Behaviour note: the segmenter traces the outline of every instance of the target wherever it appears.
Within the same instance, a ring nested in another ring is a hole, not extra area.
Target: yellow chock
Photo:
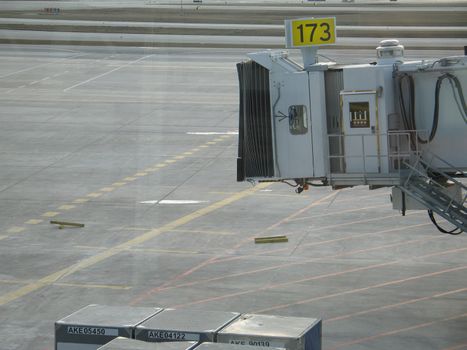
[[[50,221],[50,224],[55,224],[60,226],[57,228],[62,229],[66,227],[66,226],[75,227],[83,227],[86,225],[79,223],[70,222],[58,221]]]
[[[255,242],[256,244],[269,243],[277,243],[288,242],[288,240],[287,236],[281,235],[283,236],[277,236],[261,237],[255,238]]]

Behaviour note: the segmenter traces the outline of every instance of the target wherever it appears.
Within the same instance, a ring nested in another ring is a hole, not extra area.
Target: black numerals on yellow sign
[[[318,25],[317,23],[313,23],[301,24],[296,27],[299,31],[300,39],[301,43],[308,42],[312,43],[316,41],[314,36],[317,28],[319,27],[321,30],[319,31],[321,35],[319,36],[318,40],[325,42],[330,40],[332,36],[330,31],[331,29],[329,24],[324,22]],[[309,32],[309,40],[305,36],[305,32]]]

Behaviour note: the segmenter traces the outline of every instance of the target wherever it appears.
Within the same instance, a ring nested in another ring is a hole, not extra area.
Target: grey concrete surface
[[[238,98],[235,63],[245,59],[246,49],[195,49],[0,45],[0,350],[53,350],[53,322],[88,304],[152,306],[261,313],[323,318],[323,349],[412,349],[463,349],[467,347],[467,235],[454,237],[440,234],[429,222],[425,212],[411,212],[404,218],[391,209],[388,189],[369,191],[365,186],[337,191],[318,187],[298,195],[285,185],[255,186],[235,182],[236,139]],[[373,61],[374,50],[326,50],[322,53],[344,63]],[[254,245],[253,237],[287,234],[289,243]],[[408,58],[441,57],[463,51],[407,51]],[[59,220],[83,223],[86,227],[60,229],[48,221]],[[196,200],[195,204],[146,204],[141,202],[167,200]]]

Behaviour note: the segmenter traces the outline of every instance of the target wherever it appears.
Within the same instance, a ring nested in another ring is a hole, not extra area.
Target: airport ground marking
[[[118,182],[114,182],[111,186],[120,187],[124,186],[128,183],[127,182],[119,181]]]
[[[5,235],[0,235],[0,240],[2,240],[8,237],[10,237]]]
[[[122,180],[129,182],[131,182],[137,180],[137,179],[136,177],[128,176],[130,177],[126,177]]]
[[[329,299],[368,291],[369,290],[395,285],[401,284],[412,281],[417,280],[428,277],[432,277],[443,274],[452,272],[463,271],[467,269],[467,265],[464,265],[456,267],[423,274],[416,275],[406,278],[387,281],[359,288],[347,290],[343,291],[310,298],[305,299],[290,303],[277,305],[262,309],[253,311],[256,313],[262,313],[274,311],[281,309],[287,308],[293,306],[297,306],[311,303],[317,301]]]
[[[31,220],[27,220],[25,223],[25,224],[32,225],[36,225],[41,223],[45,220],[39,219],[29,219]]]
[[[14,226],[6,230],[7,233],[12,234],[20,233],[26,230],[26,228],[19,226]]]
[[[13,291],[4,294],[0,296],[0,306],[7,304],[47,286],[57,283],[61,279],[74,273],[85,269],[95,265],[124,251],[134,246],[145,242],[158,236],[163,233],[168,232],[204,216],[253,194],[267,186],[267,184],[260,184],[255,187],[244,190],[210,205],[199,209],[191,213],[162,226],[158,228],[153,229],[127,241],[109,248],[90,257],[82,260],[39,279]]]
[[[393,336],[402,333],[422,328],[425,328],[437,324],[450,321],[456,320],[467,317],[467,313],[461,313],[463,314],[458,314],[448,317],[441,319],[428,322],[422,323],[407,327],[392,330],[376,334],[372,336],[365,337],[353,340],[353,341],[342,342],[330,348],[329,350],[335,350],[343,348],[347,348],[353,345],[362,343],[370,341],[389,336]]]
[[[104,187],[102,188],[98,191],[105,192],[113,192],[115,189],[115,187]]]
[[[76,208],[76,206],[74,205],[68,204],[64,204],[60,206],[57,208],[60,210],[70,211],[69,210]]]
[[[95,284],[75,283],[71,283],[57,282],[52,284],[55,286],[70,287],[80,288],[95,289],[101,289],[122,290],[129,290],[133,288],[130,286],[125,286],[109,285]]]
[[[444,292],[434,294],[427,296],[416,298],[410,299],[396,303],[384,305],[382,306],[364,310],[344,315],[338,316],[328,319],[323,320],[323,324],[344,320],[357,316],[365,315],[370,313],[388,310],[390,309],[425,301],[443,297],[456,294],[467,292],[467,288],[462,288],[460,289],[452,290]]]
[[[222,235],[220,236],[229,235],[235,235],[235,232],[223,231],[212,230],[214,231],[208,230],[190,230],[178,229],[174,229],[176,230],[172,230],[172,232],[187,233],[203,234],[214,235]]]
[[[450,347],[444,348],[441,350],[463,350],[467,349],[467,342],[463,342],[465,343],[458,344]]]
[[[274,289],[290,285],[319,280],[325,278],[336,277],[350,273],[385,267],[399,263],[399,260],[392,260],[392,261],[370,265],[331,273],[327,273],[322,275],[315,275],[295,280],[275,284],[271,284],[256,288],[241,291],[200,300],[174,306],[172,307],[183,307],[216,301],[226,299],[237,296],[260,292],[266,290]],[[314,261],[327,260],[327,259],[349,255],[359,254],[371,250],[376,250],[385,249],[389,247],[418,243],[422,241],[426,241],[426,239],[416,239],[416,240],[400,242],[396,244],[390,244],[367,249],[353,251],[325,257],[315,258]],[[436,237],[435,239],[442,237]],[[467,248],[463,249],[467,251]]]
[[[98,192],[94,192],[87,194],[86,197],[93,198],[97,198],[102,196],[102,193]]]
[[[81,86],[98,79],[105,76],[122,69],[130,66],[135,63],[137,63],[147,58],[154,56],[154,54],[149,54],[151,55],[146,55],[136,60],[134,60],[119,66],[111,70],[95,76],[84,81],[75,84],[69,87],[64,89],[63,92],[67,92],[77,87]]]
[[[139,173],[135,173],[134,176],[135,177],[143,177],[149,174],[146,172],[137,172]]]
[[[78,198],[74,200],[73,203],[78,204],[80,204],[88,202],[91,199],[87,198]]]
[[[43,217],[51,218],[56,216],[62,213],[59,212],[51,211],[47,212],[46,212],[41,215]]]
[[[290,267],[298,265],[303,265],[318,261],[325,260],[332,258],[336,258],[336,255],[330,255],[317,258],[308,259],[303,261],[295,262],[290,262],[247,271],[245,271],[227,275],[223,275],[218,277],[213,277],[185,283],[168,287],[164,289],[182,288],[199,284],[205,284],[211,282],[232,278],[254,274],[261,273],[286,267]],[[459,252],[467,249],[467,247],[458,249],[443,251],[420,256],[414,258],[423,258]],[[408,228],[406,227],[400,227],[402,228],[397,228],[374,232],[372,234],[386,233],[392,231],[399,231]],[[236,256],[228,258],[218,261],[219,262],[225,262],[247,258],[244,256]],[[276,253],[285,250],[283,247],[278,249],[270,250],[256,255]],[[420,224],[409,226],[412,227],[430,225],[427,223],[425,224]],[[334,240],[330,240],[328,241],[323,241],[322,244],[336,241]],[[438,236],[432,238],[435,240],[443,237]],[[351,251],[346,253],[340,253],[350,255]]]
[[[214,263],[218,263],[225,260],[219,260],[219,256],[215,256],[209,258],[202,262],[179,274],[175,276],[161,286],[152,289],[143,294],[132,302],[134,304],[143,300],[153,294],[166,289],[170,289],[170,286],[175,282],[199,270],[204,267]],[[331,197],[337,193],[332,193],[328,195],[321,198],[309,205],[302,209],[299,213],[294,213],[288,216],[287,218],[297,215],[302,212],[302,210],[307,210],[318,203],[327,199]],[[272,183],[261,183],[257,186],[261,186],[263,187],[257,190],[260,191],[265,188],[269,187]],[[245,241],[250,241],[253,236],[248,238],[248,240],[242,241],[237,245],[235,247],[243,245]],[[278,222],[282,222],[283,220]],[[276,225],[272,225],[273,227]]]

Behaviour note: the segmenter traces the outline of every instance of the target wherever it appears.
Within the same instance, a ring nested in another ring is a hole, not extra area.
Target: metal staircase
[[[458,172],[463,173],[439,157],[428,151],[423,151],[417,158],[414,164],[405,163],[409,170],[407,178],[398,187],[406,194],[422,204],[428,209],[439,215],[454,225],[462,231],[467,232],[467,210],[466,206],[467,190],[467,186],[446,173],[446,168],[449,173]],[[437,166],[433,166],[435,162]]]

